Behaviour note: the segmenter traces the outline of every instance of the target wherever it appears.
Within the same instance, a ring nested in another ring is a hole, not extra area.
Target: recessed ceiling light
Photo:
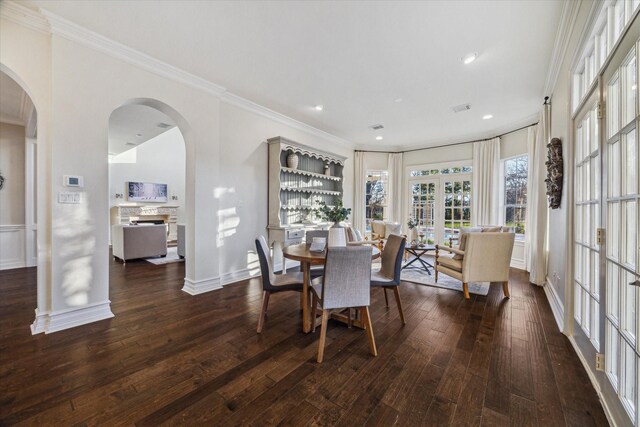
[[[477,53],[471,53],[473,54],[469,54],[461,58],[462,62],[466,65],[471,63],[477,59],[478,55]]]
[[[489,114],[485,115],[481,118],[484,120],[488,120],[493,118],[493,115]]]
[[[322,111],[323,109],[323,105],[317,104],[319,105],[315,105],[314,108],[314,109],[318,111]]]
[[[383,138],[382,136],[376,136],[376,138],[375,139],[379,141],[384,139]]]

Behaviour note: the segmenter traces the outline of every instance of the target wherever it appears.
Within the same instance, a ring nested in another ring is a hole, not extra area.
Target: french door
[[[640,404],[638,393],[640,370],[640,343],[638,331],[640,327],[640,251],[638,247],[640,222],[639,209],[640,197],[638,133],[639,118],[638,113],[637,43],[606,83],[606,137],[605,152],[607,159],[606,176],[606,208],[604,212],[606,219],[606,289],[607,299],[605,323],[606,376],[622,405],[635,425],[639,425],[638,408]]]
[[[409,181],[409,198],[410,204],[409,208],[410,216],[418,222],[418,232],[421,238],[431,244],[448,242],[450,237],[457,237],[460,228],[470,226],[471,210],[471,174],[450,174],[426,178],[414,178]]]
[[[604,354],[604,375],[598,377],[603,393],[624,411],[633,425],[639,426],[640,341],[638,337],[640,328],[640,208],[639,124],[637,52],[640,44],[636,43],[625,58],[608,67],[600,77],[597,85],[574,117],[574,150],[573,165],[574,179],[573,306],[574,324],[573,337],[587,362],[595,361],[598,354]]]

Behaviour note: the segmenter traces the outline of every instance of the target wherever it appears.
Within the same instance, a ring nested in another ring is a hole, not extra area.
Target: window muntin
[[[525,231],[525,224],[527,196],[528,155],[524,155],[504,161],[504,224],[515,229],[516,235],[524,235]]]
[[[370,232],[371,228],[370,224],[372,220],[384,220],[388,219],[388,208],[387,210],[389,176],[388,171],[378,170],[367,171],[365,195],[365,205],[366,231]]]

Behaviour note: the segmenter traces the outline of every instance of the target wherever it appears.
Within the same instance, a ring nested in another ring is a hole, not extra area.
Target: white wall
[[[128,193],[127,182],[131,181],[160,183],[167,184],[168,194],[169,199],[166,205],[178,206],[178,223],[186,221],[186,215],[184,206],[185,192],[186,156],[184,140],[179,129],[175,127],[147,141],[140,145],[113,157],[109,162],[109,187],[110,207],[125,203],[135,203],[128,200]],[[122,194],[125,198],[116,198],[114,194]],[[172,196],[177,196],[179,200],[172,200]],[[165,204],[153,203],[160,206]]]
[[[250,273],[256,273],[259,267],[256,261],[254,240],[259,234],[266,235],[268,219],[268,184],[267,180],[268,162],[267,138],[282,136],[296,142],[347,157],[343,173],[344,204],[348,207],[353,207],[353,150],[348,147],[285,125],[276,121],[227,103],[222,103],[220,111],[220,178],[216,189],[219,199],[218,225],[219,229],[218,244],[222,248],[220,256],[220,269],[223,283],[235,280]]]
[[[5,179],[3,188],[0,192],[0,269],[20,268],[26,266],[25,205],[25,127],[0,122],[0,171]]]

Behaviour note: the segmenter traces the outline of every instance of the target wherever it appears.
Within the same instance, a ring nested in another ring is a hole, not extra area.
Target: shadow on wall
[[[229,238],[235,234],[240,223],[240,219],[237,213],[237,208],[235,207],[236,197],[235,198],[236,193],[235,188],[223,188],[219,187],[214,190],[214,197],[219,200],[220,205],[231,205],[231,207],[218,210],[218,234],[217,247],[219,248],[224,246],[225,239]],[[230,199],[228,203],[224,203],[225,199]]]
[[[92,258],[95,252],[96,240],[94,233],[95,227],[92,223],[88,208],[89,204],[87,192],[80,193],[81,204],[61,204],[59,208],[65,212],[55,222],[53,227],[54,235],[63,242],[58,252],[60,259],[64,260],[62,271],[63,275],[62,282],[62,292],[66,305],[72,307],[82,306],[88,304],[93,277]]]

